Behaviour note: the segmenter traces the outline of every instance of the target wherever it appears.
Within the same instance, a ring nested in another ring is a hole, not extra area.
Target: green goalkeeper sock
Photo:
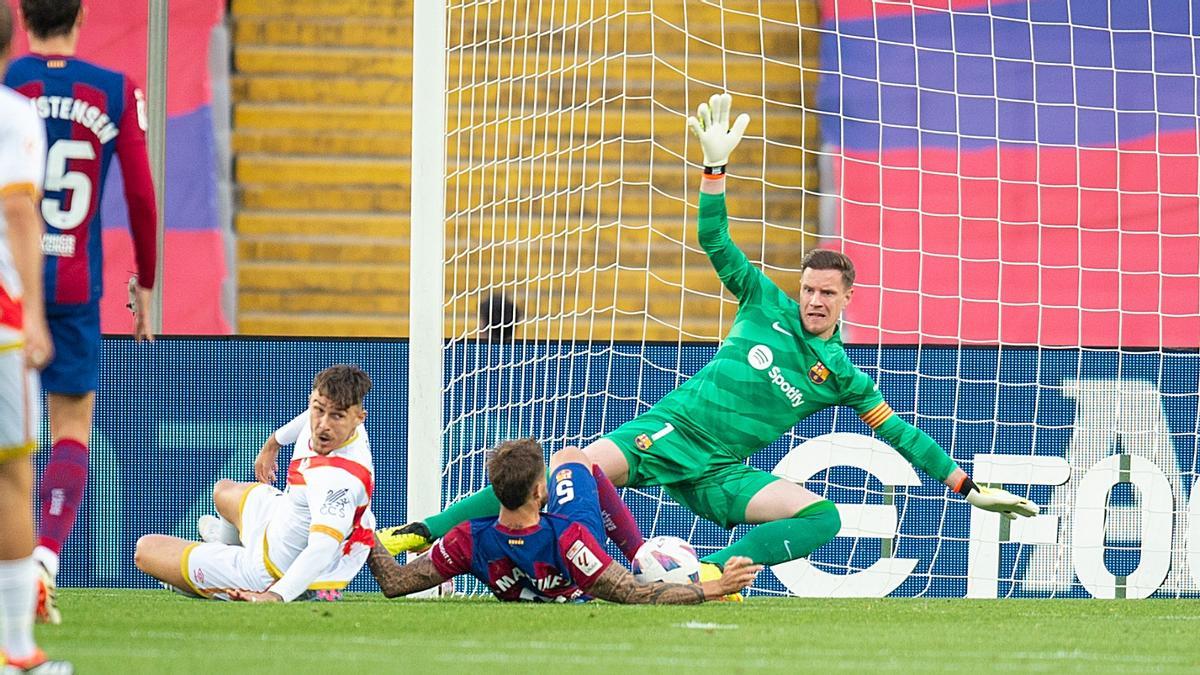
[[[476,518],[499,515],[500,505],[493,489],[490,485],[447,507],[443,512],[423,520],[434,539],[442,537],[461,522]]]
[[[761,524],[751,529],[746,535],[729,546],[705,557],[703,561],[724,567],[729,558],[736,556],[749,557],[755,564],[772,565],[807,556],[817,548],[835,537],[841,526],[840,518],[835,505],[827,500],[821,500],[804,508],[791,518]]]

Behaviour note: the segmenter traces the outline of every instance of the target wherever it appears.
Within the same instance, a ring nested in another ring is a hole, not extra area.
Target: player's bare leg
[[[26,457],[0,462],[0,651],[16,661],[37,658],[39,653],[34,642],[32,625],[35,605],[35,584],[37,569],[32,557],[34,534],[32,508],[32,489],[33,473],[31,460]],[[0,665],[5,660],[0,656]]]
[[[627,483],[629,475],[629,464],[624,454],[613,441],[607,438],[601,438],[584,447],[583,451],[594,466],[598,466],[615,486],[622,487]]]
[[[185,553],[198,543],[170,536],[158,534],[141,536],[136,545],[134,559],[136,567],[147,574],[173,587],[186,590],[191,588],[190,582],[184,578],[181,568]]]
[[[765,523],[792,517],[805,508],[824,499],[820,496],[803,486],[784,479],[780,479],[766,486],[752,497],[746,508],[745,521],[749,524]]]
[[[721,565],[732,556],[745,556],[760,564],[772,565],[803,557],[836,536],[841,524],[837,509],[832,503],[802,486],[782,479],[767,484],[752,497],[747,505],[744,521],[748,523],[761,523],[731,545],[704,558],[704,562]]]
[[[264,484],[255,482],[251,483],[234,481],[226,479],[221,479],[215,484],[213,490],[213,499],[217,512],[227,521],[240,531],[242,526],[242,516],[241,512],[244,501],[249,491]]]
[[[644,538],[631,512],[617,492],[617,486],[624,486],[628,481],[629,467],[627,459],[614,442],[606,438],[602,438],[586,446],[582,453],[585,463],[590,463],[596,482],[602,517],[607,536],[622,552],[629,561],[633,560],[638,550],[644,542]]]
[[[262,487],[263,483],[246,483],[223,479],[215,484],[213,490],[213,501],[219,516],[201,515],[197,522],[197,529],[203,541],[236,545],[242,544],[240,537],[242,525],[242,509],[249,492],[257,487]]]

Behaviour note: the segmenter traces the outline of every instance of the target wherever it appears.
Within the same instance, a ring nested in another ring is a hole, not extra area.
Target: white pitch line
[[[677,627],[688,629],[707,630],[735,630],[741,627],[736,624],[723,624],[692,621],[684,623],[674,625]]]

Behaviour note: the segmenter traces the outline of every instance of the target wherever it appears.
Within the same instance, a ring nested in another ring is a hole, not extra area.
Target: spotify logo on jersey
[[[748,354],[748,361],[751,366],[758,370],[764,370],[771,366],[773,362],[773,353],[769,347],[760,344],[751,348]]]

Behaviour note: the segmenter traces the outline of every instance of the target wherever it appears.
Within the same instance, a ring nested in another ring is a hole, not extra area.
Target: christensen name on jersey
[[[34,109],[42,119],[58,119],[67,120],[80,125],[89,130],[98,138],[102,145],[117,137],[119,130],[116,124],[98,107],[86,101],[68,97],[43,95],[32,99]]]

